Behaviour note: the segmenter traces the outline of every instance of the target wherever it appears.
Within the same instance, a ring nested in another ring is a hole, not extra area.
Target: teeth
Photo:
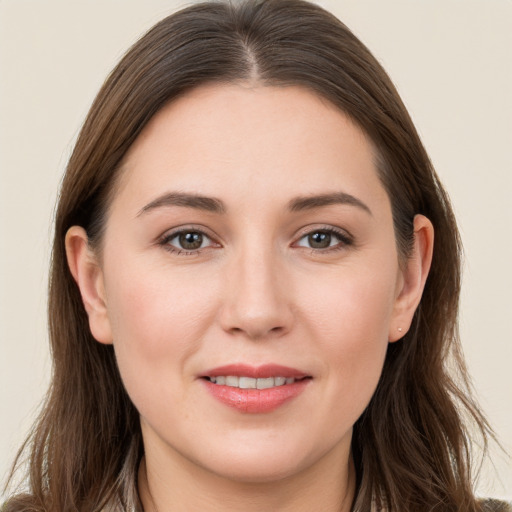
[[[267,389],[273,387],[274,387],[274,379],[275,378],[272,377],[268,378],[262,378],[257,379],[257,389]]]
[[[248,377],[239,377],[239,387],[242,389],[255,389],[257,386],[257,379]]]
[[[239,387],[239,377],[235,376],[226,376],[226,380],[225,384],[228,386],[233,387]]]
[[[281,376],[265,378],[254,378],[242,376],[243,377],[233,376],[217,376],[215,377],[210,377],[209,380],[218,385],[225,385],[231,387],[236,387],[242,389],[268,389],[274,387],[295,383],[295,378],[286,378]]]

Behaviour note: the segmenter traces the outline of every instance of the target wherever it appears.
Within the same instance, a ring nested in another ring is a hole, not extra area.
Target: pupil
[[[312,248],[326,248],[330,246],[331,241],[331,237],[330,233],[321,232],[317,232],[309,235],[309,243]]]
[[[179,235],[179,240],[181,247],[187,250],[192,250],[197,249],[201,247],[203,241],[203,237],[201,233],[193,232],[184,233]]]

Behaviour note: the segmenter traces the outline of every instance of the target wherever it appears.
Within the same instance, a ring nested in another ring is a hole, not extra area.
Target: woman
[[[51,393],[31,440],[30,493],[12,498],[5,510],[370,510],[483,510],[471,488],[468,416],[485,438],[490,429],[470,397],[446,373],[445,362],[450,353],[464,385],[465,368],[459,354],[456,321],[460,280],[459,241],[451,208],[406,111],[386,74],[366,49],[340,22],[319,8],[297,0],[270,0],[263,2],[199,4],[161,21],[129,51],[105,83],[90,111],[68,165],[57,212],[50,290],[50,327],[54,364]]]

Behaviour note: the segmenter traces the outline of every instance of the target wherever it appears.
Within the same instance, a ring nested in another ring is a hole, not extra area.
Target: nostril
[[[283,335],[286,331],[285,326],[277,326],[269,328],[265,328],[263,322],[256,325],[247,325],[245,328],[241,327],[230,327],[229,332],[233,335],[245,335],[253,339],[260,339],[268,337],[274,337]]]

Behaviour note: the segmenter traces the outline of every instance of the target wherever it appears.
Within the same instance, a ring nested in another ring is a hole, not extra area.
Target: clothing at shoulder
[[[478,501],[481,506],[480,512],[512,512],[512,503],[506,502],[501,500],[493,499],[482,499]],[[370,512],[385,512],[385,510],[376,506],[373,502],[372,507]]]
[[[512,512],[512,504],[503,501],[492,499],[482,500],[482,512]]]

